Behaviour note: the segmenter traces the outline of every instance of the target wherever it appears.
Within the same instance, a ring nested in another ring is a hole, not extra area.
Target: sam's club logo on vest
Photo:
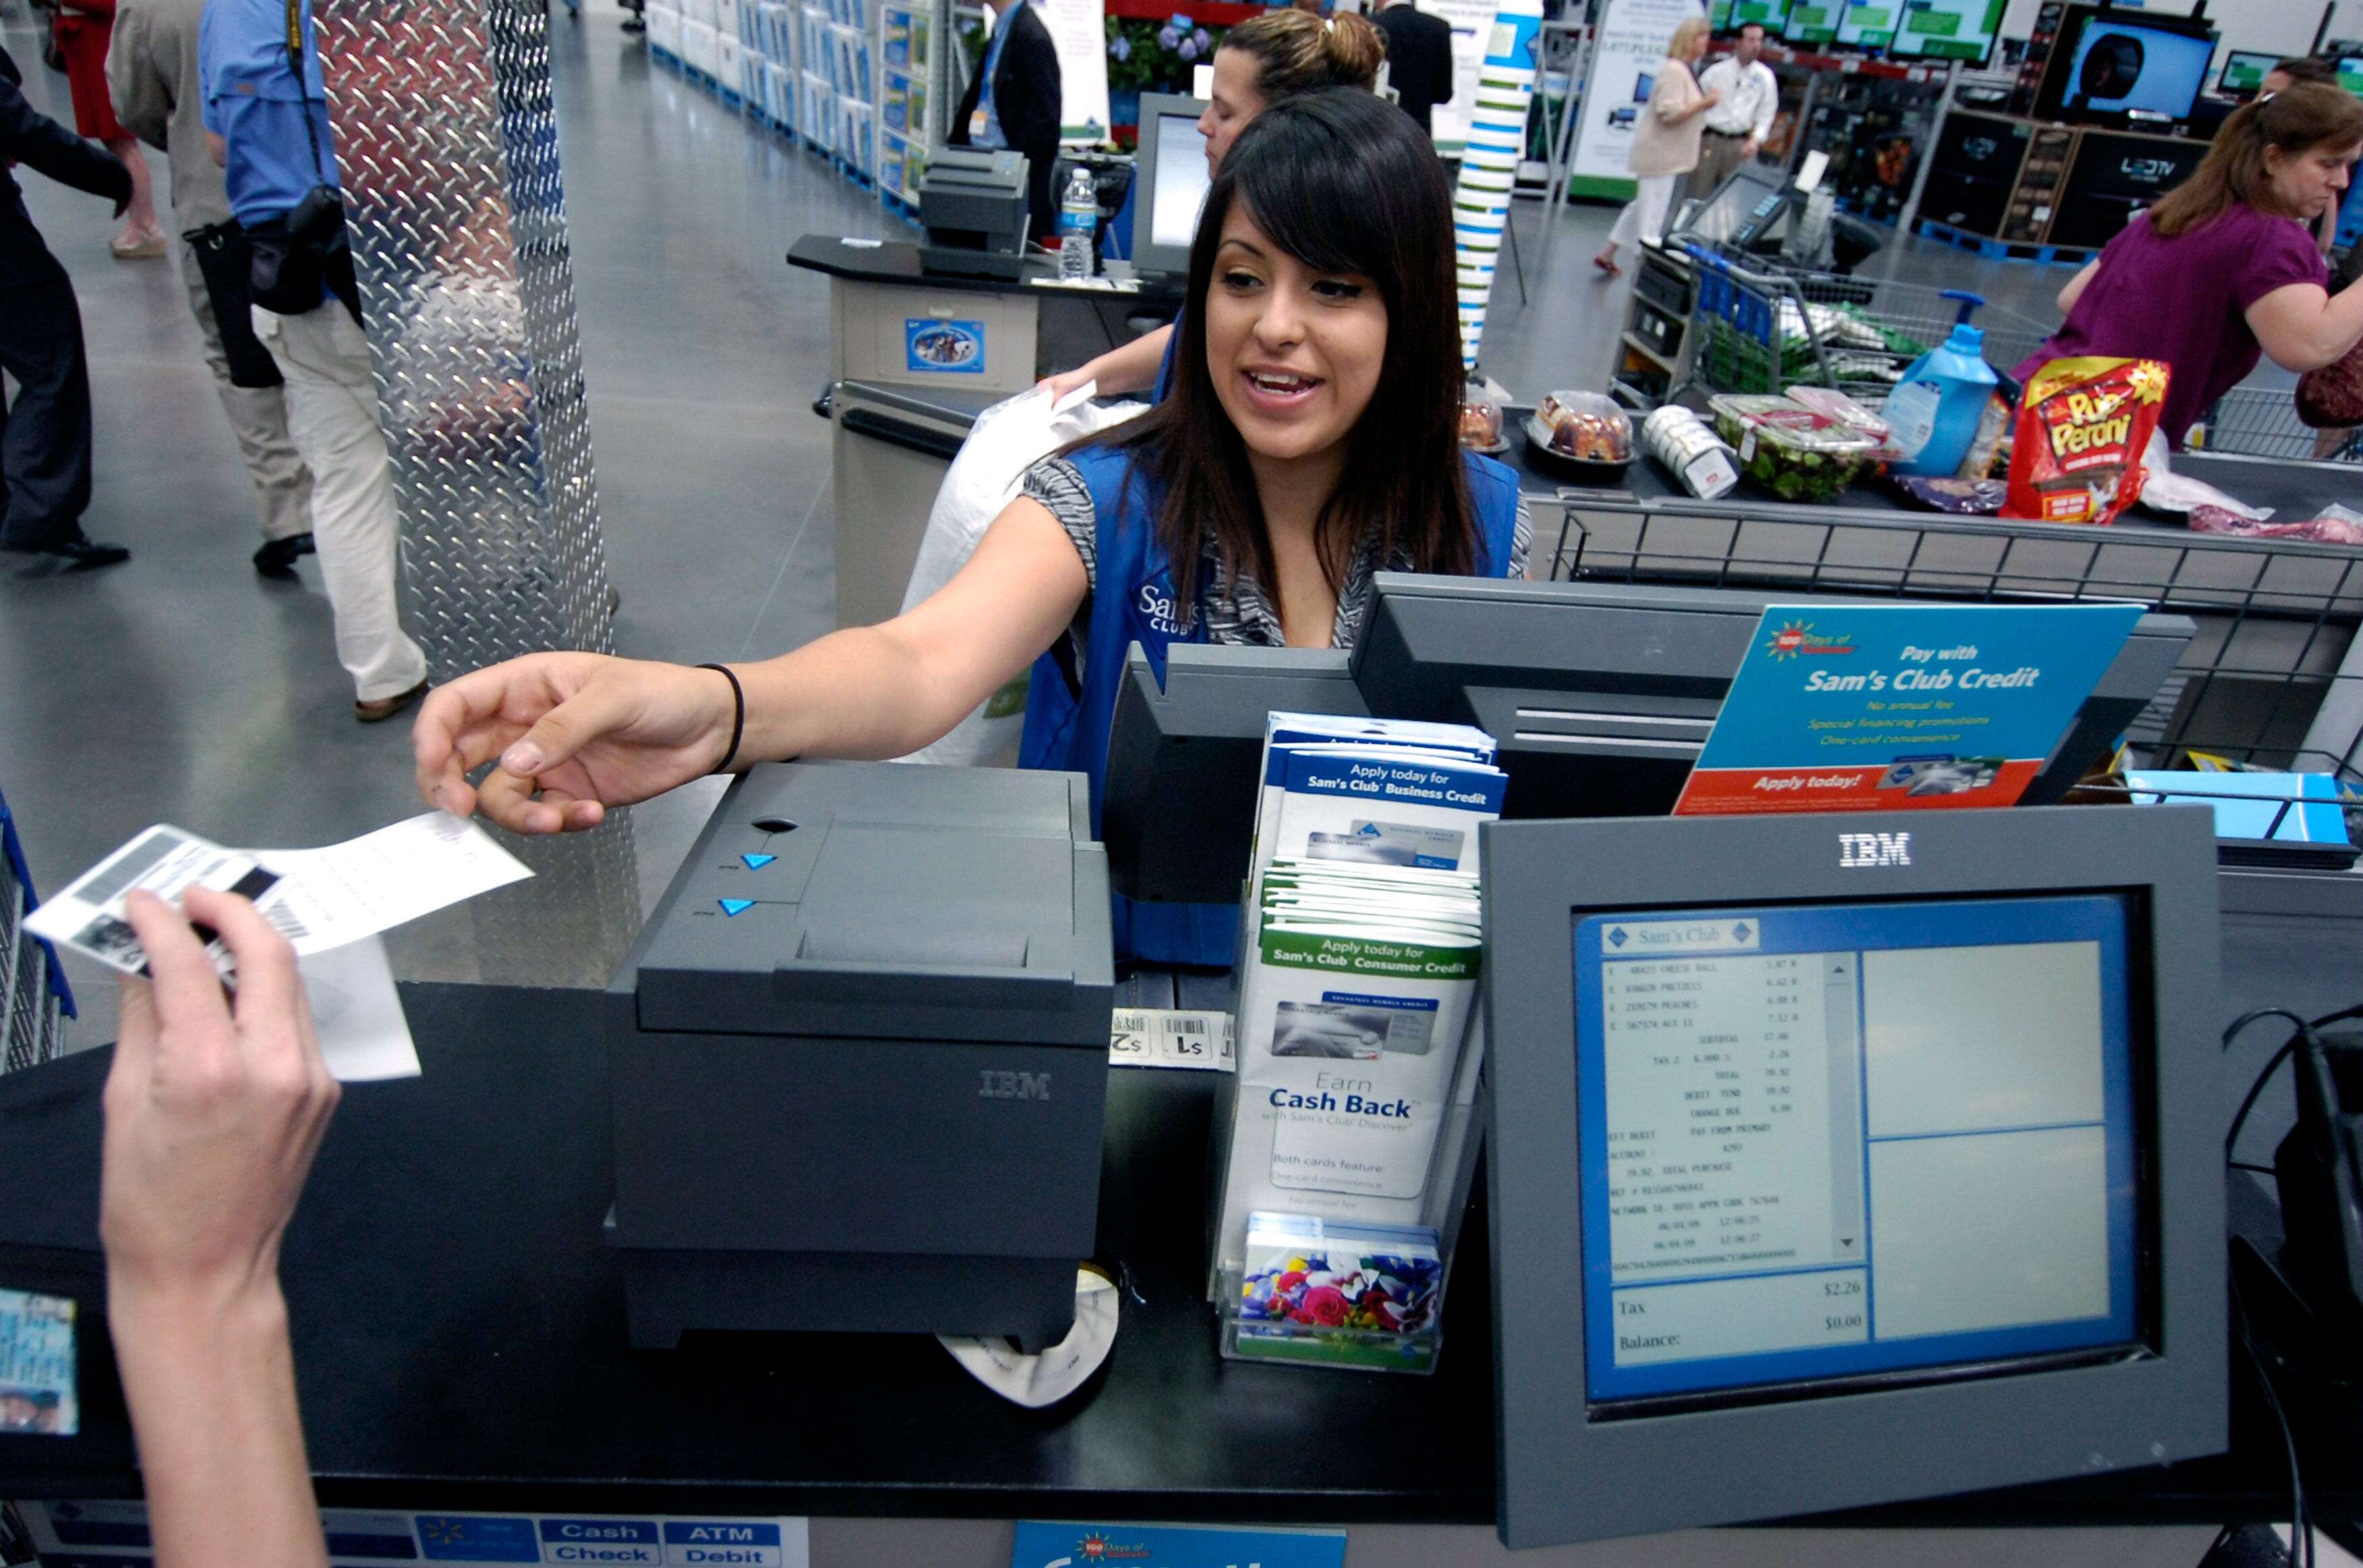
[[[1141,584],[1136,599],[1136,611],[1151,629],[1169,639],[1188,635],[1190,620],[1179,604],[1168,572],[1160,571]]]

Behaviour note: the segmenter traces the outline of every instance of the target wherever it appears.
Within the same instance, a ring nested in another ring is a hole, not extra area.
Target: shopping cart
[[[2240,386],[2224,393],[2192,432],[2189,444],[2192,449],[2281,460],[2328,461],[2363,463],[2363,429],[2315,429],[2299,421],[2292,393],[2290,389]]]
[[[1777,258],[1752,254],[1738,260],[1694,242],[1683,246],[1696,272],[1692,328],[1695,344],[1688,385],[1705,392],[1776,393],[1798,383],[1834,387],[1871,405],[1880,404],[1912,362],[1945,339],[1966,305],[1982,307],[1974,323],[1984,329],[1987,361],[2006,368],[2031,355],[2049,333],[2044,325],[1956,290],[1792,268]]]

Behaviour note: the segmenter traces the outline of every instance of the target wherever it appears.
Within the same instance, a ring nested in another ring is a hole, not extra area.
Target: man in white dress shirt
[[[1732,52],[1706,68],[1698,83],[1704,93],[1720,93],[1720,101],[1705,114],[1700,160],[1676,199],[1706,198],[1737,170],[1755,158],[1770,128],[1779,100],[1779,85],[1773,72],[1761,59],[1766,31],[1759,24],[1747,23],[1740,28]]]

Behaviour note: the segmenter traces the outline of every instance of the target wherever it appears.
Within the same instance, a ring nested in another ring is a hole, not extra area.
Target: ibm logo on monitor
[[[1842,868],[1907,866],[1912,864],[1910,851],[1910,832],[1890,833],[1839,833]]]
[[[1046,1101],[1050,1097],[1051,1074],[1048,1073],[1031,1073],[993,1070],[984,1070],[980,1073],[981,1081],[980,1098]]]

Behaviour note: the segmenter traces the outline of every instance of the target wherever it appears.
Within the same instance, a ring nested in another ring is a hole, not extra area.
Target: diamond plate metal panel
[[[539,0],[315,0],[322,61],[384,429],[402,514],[404,575],[418,635],[438,681],[521,653],[554,649],[613,651],[546,33]],[[560,840],[505,840],[538,875],[481,902],[475,911],[483,978],[538,984],[601,984],[619,960],[640,914],[631,827],[622,812],[595,833]]]

